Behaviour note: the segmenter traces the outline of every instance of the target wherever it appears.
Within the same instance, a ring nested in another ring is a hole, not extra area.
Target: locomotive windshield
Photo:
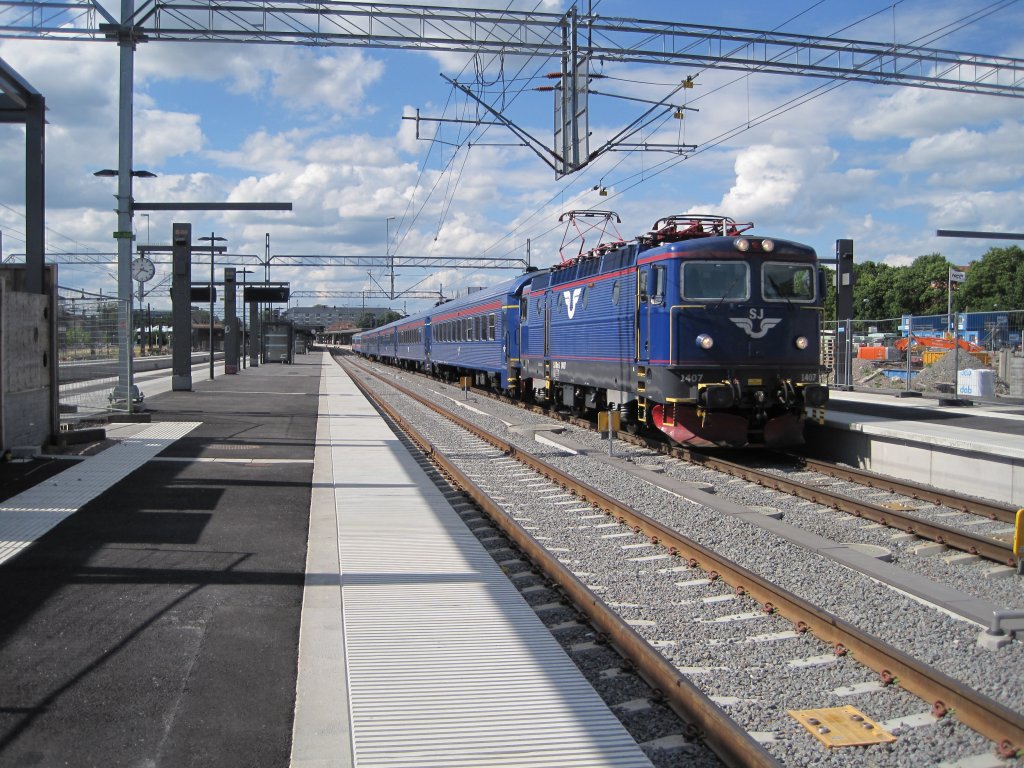
[[[763,298],[768,301],[813,301],[815,297],[815,285],[813,277],[813,266],[808,264],[796,263],[766,262],[762,268],[762,288]]]
[[[749,282],[749,268],[746,262],[734,260],[726,261],[688,261],[683,264],[682,277],[682,298],[691,300],[744,301],[750,297]]]

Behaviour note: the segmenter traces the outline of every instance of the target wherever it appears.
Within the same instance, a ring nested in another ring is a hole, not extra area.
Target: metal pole
[[[143,340],[145,329],[144,317],[142,312],[144,292],[143,291],[143,282],[138,280],[138,301],[140,309],[139,344],[140,355],[144,354],[144,344]],[[133,335],[134,333],[134,321],[133,323]]]
[[[397,217],[386,217],[386,260],[388,264],[390,275],[390,296],[389,298],[393,300],[395,296],[395,280],[394,263],[390,253],[390,236],[389,227],[390,221]]]
[[[960,347],[959,342],[959,312],[954,317],[953,339],[954,343],[954,387],[955,399],[959,399],[959,351]]]
[[[248,345],[247,332],[245,295],[245,287],[246,277],[251,271],[247,269],[242,269],[237,271],[242,277],[243,298],[241,315],[242,321],[242,357],[241,361],[243,370],[247,367],[247,362],[246,358]]]
[[[215,233],[211,231],[210,242],[210,294],[209,311],[210,315],[209,320],[209,376],[210,380],[214,380],[214,343],[213,339],[214,325],[214,283],[215,253],[214,249],[216,240]]]
[[[907,375],[905,391],[910,391],[911,387],[911,364],[913,341],[913,335],[912,331],[913,323],[913,316],[908,314],[907,325],[908,342],[907,347],[907,356],[906,373]]]
[[[128,414],[132,413],[133,372],[131,334],[132,303],[133,297],[131,268],[132,196],[133,125],[134,38],[127,28],[134,13],[134,0],[121,0],[121,36],[119,40],[119,149],[117,211],[118,226],[117,245],[118,263],[117,276],[119,307],[118,340],[119,354],[118,393],[124,397]]]
[[[852,335],[852,318],[845,320],[845,332],[844,347],[842,353],[845,361],[842,386],[848,390],[852,390],[852,358],[853,354]]]
[[[948,269],[947,288],[947,331],[952,332],[951,323],[951,317],[952,313],[951,309],[952,299],[952,268],[951,265]]]

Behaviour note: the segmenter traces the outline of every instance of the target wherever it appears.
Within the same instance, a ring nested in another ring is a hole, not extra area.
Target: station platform
[[[809,453],[902,479],[1005,503],[1024,506],[1024,405],[972,403],[956,406],[931,398],[901,398],[887,394],[832,389],[823,426],[808,421],[807,437]]]
[[[0,465],[0,666],[0,765],[300,766],[648,766],[647,758],[382,419],[326,353],[298,355],[294,365],[265,365],[213,380],[194,379],[193,392],[146,393],[151,424],[110,425],[106,449],[86,458],[43,458]]]

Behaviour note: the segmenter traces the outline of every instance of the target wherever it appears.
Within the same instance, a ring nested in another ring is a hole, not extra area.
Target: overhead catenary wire
[[[670,170],[691,157],[701,154],[744,132],[847,84],[848,81],[830,81],[794,97],[702,143],[686,156],[672,157],[636,173],[616,179],[609,179],[607,184],[616,188],[610,199],[614,199],[652,178]],[[913,40],[911,44],[920,44],[924,41],[932,42],[962,29],[1014,4],[1020,0],[1002,0],[967,14]],[[489,253],[501,243],[522,232],[525,225],[560,196],[566,194],[567,184],[541,204],[514,229],[504,233],[502,237],[481,251],[481,255]],[[891,10],[906,0],[898,0],[831,33],[834,36]],[[744,74],[726,82],[694,98],[690,104],[703,100],[749,76]],[[609,169],[602,172],[604,178],[631,158],[632,152],[628,152]],[[557,225],[532,235],[536,240],[558,229]],[[791,20],[822,4],[818,2],[795,16]],[[500,255],[514,253],[517,247],[513,246]],[[580,183],[581,191],[590,185],[588,181]],[[667,121],[667,115],[655,130]]]

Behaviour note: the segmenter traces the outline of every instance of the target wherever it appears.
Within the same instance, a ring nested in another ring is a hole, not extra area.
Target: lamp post
[[[132,413],[133,372],[132,307],[133,300],[131,244],[133,207],[132,178],[153,178],[157,175],[145,170],[131,170],[132,158],[130,104],[126,110],[122,104],[122,118],[119,130],[119,170],[105,169],[94,172],[94,176],[118,178],[117,208],[118,226],[114,236],[117,240],[118,266],[117,277],[119,308],[118,336],[119,358],[119,369],[115,400],[123,396],[128,414]],[[126,49],[122,47],[122,65]],[[123,65],[122,76],[126,75]]]
[[[209,352],[210,356],[209,365],[209,377],[212,381],[215,377],[214,372],[214,344],[213,340],[214,324],[214,294],[215,242],[226,242],[227,238],[223,237],[218,237],[211,231],[211,236],[197,238],[198,241],[210,241],[210,290],[209,313]]]
[[[242,346],[241,350],[242,364],[243,370],[246,366],[247,346],[246,306],[245,303],[245,291],[246,275],[254,272],[254,270],[244,269],[240,269],[235,272],[242,277],[243,296],[242,309]]]

